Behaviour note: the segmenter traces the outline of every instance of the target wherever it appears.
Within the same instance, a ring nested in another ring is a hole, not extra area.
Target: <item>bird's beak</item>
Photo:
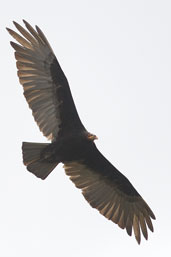
[[[99,138],[95,135],[90,134],[88,137],[88,139],[93,141],[98,139]]]

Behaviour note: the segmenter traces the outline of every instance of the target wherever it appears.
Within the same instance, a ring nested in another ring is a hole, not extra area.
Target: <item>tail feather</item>
[[[27,166],[27,170],[29,171],[38,177],[42,179],[45,179],[52,171],[57,165],[59,163],[53,162],[46,162],[48,161],[44,159],[41,154],[44,149],[50,144],[46,143],[33,143],[23,142],[22,147],[23,157],[23,161],[26,166]]]

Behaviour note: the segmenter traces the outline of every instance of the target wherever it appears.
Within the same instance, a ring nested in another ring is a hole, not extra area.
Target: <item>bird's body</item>
[[[78,134],[66,137],[62,137],[58,139],[54,142],[45,148],[43,152],[42,153],[44,159],[56,162],[60,162],[64,163],[70,161],[82,160],[83,159],[85,155],[89,153],[89,150],[94,144],[91,139],[90,141],[87,137],[87,133],[80,133],[80,135]]]
[[[27,30],[15,22],[14,23],[16,27],[22,36],[10,29],[7,30],[20,44],[10,42],[15,51],[15,57],[17,61],[18,75],[24,90],[24,95],[32,111],[34,118],[40,129],[47,138],[51,140],[51,143],[32,143],[24,142],[22,147],[24,164],[26,165],[28,170],[41,179],[45,179],[58,164],[62,162],[66,173],[77,187],[81,189],[85,198],[90,204],[94,208],[98,209],[100,213],[110,220],[119,225],[122,229],[126,229],[130,236],[133,228],[136,239],[140,243],[142,233],[147,240],[148,236],[147,227],[153,232],[153,226],[151,220],[156,218],[150,208],[127,178],[112,165],[100,152],[93,141],[98,138],[86,130],[79,117],[74,103],[68,82],[46,38],[41,30],[37,26],[35,31],[30,24],[24,21]]]

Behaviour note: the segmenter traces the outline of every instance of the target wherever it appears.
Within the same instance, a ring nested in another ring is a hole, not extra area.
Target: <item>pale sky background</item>
[[[171,1],[145,0],[140,1],[134,0],[102,0],[80,0],[32,1],[7,0],[1,3],[0,14],[0,21],[1,57],[0,66],[1,74],[0,81],[1,89],[0,98],[1,138],[0,155],[1,161],[0,184],[0,257],[61,257],[96,256],[101,257],[122,256],[168,256],[171,251],[170,235],[171,221],[171,83]],[[13,51],[9,44],[10,38],[4,27],[14,28],[13,19],[21,24],[23,18],[33,25],[37,24],[42,29],[49,41],[69,81],[72,93],[81,119],[88,130],[97,135],[99,139],[96,143],[100,151],[128,178],[154,211],[157,220],[153,222],[155,233],[149,233],[149,241],[142,239],[142,244],[138,245],[133,237],[129,237],[127,233],[101,215],[86,202],[81,193],[74,185],[65,174],[62,165],[58,166],[45,181],[40,180],[27,171],[22,162],[21,146],[22,141],[39,142],[47,142],[39,130],[34,120],[22,93],[22,88],[18,81]]]

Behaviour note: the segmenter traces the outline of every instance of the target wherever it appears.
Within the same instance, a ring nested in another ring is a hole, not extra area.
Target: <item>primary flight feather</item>
[[[73,100],[67,79],[60,66],[47,39],[38,26],[34,29],[28,22],[24,21],[26,29],[14,21],[14,24],[20,33],[20,35],[11,29],[7,29],[19,44],[11,42],[11,46],[14,48],[19,80],[23,87],[24,91],[24,95],[32,111],[35,120],[44,136],[51,140],[51,143],[33,143],[23,142],[22,148],[23,154],[23,161],[28,170],[41,179],[45,179],[58,164],[62,161],[66,173],[77,187],[81,189],[85,198],[93,208],[96,208],[103,215],[110,220],[119,225],[122,229],[126,229],[127,233],[131,235],[133,229],[137,242],[140,243],[141,239],[141,232],[147,240],[148,238],[148,228],[153,232],[153,227],[151,219],[155,219],[155,216],[150,208],[126,177],[115,168],[98,150],[94,142],[97,137],[86,130],[79,117]]]

